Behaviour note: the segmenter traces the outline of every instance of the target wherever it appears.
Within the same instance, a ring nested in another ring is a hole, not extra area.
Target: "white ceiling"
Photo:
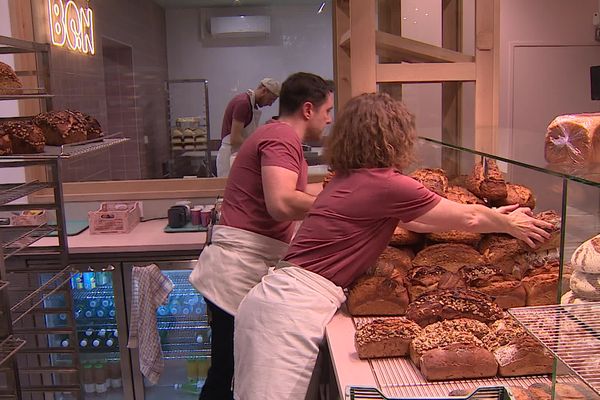
[[[251,6],[263,6],[286,5],[313,4],[318,5],[322,4],[322,0],[153,0],[158,4],[165,8],[186,8],[217,7]],[[330,4],[330,0],[325,2]]]

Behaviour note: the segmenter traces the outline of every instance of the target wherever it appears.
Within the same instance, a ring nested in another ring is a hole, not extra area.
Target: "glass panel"
[[[173,290],[169,296],[166,304],[160,306],[157,310],[157,322],[165,363],[165,367],[158,384],[151,386],[145,380],[145,400],[151,400],[164,399],[174,395],[179,399],[196,399],[200,392],[210,365],[210,341],[211,333],[206,314],[206,304],[203,297],[190,285],[188,280],[191,270],[162,270],[163,274],[170,278],[174,285]]]
[[[123,399],[123,384],[121,376],[121,365],[119,349],[121,345],[117,323],[112,271],[102,266],[96,266],[91,270],[84,270],[80,273],[74,274],[71,280],[71,286],[73,294],[73,309],[77,330],[76,345],[80,356],[81,378],[85,398],[96,398],[100,396],[104,399]],[[65,346],[64,338],[62,338],[61,346]]]

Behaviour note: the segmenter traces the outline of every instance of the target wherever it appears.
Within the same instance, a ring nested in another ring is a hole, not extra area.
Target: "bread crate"
[[[140,222],[141,216],[141,207],[139,202],[105,202],[101,203],[100,209],[96,211],[92,211],[88,212],[90,231],[91,234],[113,233],[128,233]]]

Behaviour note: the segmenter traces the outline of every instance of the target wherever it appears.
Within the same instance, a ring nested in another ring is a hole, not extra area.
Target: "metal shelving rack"
[[[42,224],[24,227],[0,226],[0,369],[5,374],[9,389],[0,392],[0,398],[21,398],[25,396],[46,396],[50,393],[70,393],[79,400],[83,398],[80,381],[79,356],[76,345],[77,333],[74,317],[70,283],[72,269],[69,265],[64,200],[61,181],[61,165],[64,160],[85,155],[127,141],[116,134],[98,139],[62,146],[46,146],[43,153],[0,157],[0,169],[42,167],[45,171],[38,180],[26,182],[4,183],[0,185],[0,211],[7,212],[37,209],[55,212],[57,225]],[[37,88],[25,87],[16,95],[0,95],[0,100],[17,101],[38,99],[40,112],[52,110],[52,97],[50,93],[49,58],[50,45],[24,41],[0,35],[0,54],[34,54],[36,71],[16,71],[27,82],[37,81]],[[18,263],[7,266],[7,260],[17,255],[43,256],[53,261],[46,265],[33,267],[20,267]],[[37,240],[55,231],[58,237],[58,246],[32,246]],[[56,347],[51,340],[51,335],[63,335],[69,338],[70,345]],[[41,192],[47,195],[42,202],[13,202]],[[56,327],[47,327],[49,318],[58,314],[65,316],[64,324]],[[49,305],[56,296],[64,296],[64,305],[58,306]],[[24,115],[0,120],[21,120],[33,117]],[[9,281],[9,273],[12,280],[19,278],[19,283]]]
[[[169,141],[171,149],[171,156],[169,168],[172,175],[176,166],[176,162],[179,157],[186,156],[195,159],[199,159],[201,163],[201,167],[208,178],[217,173],[211,170],[211,153],[209,144],[210,140],[210,123],[209,112],[208,81],[205,79],[179,79],[177,80],[166,80],[165,85],[167,104],[167,130],[169,137]],[[206,143],[202,149],[174,149],[172,141],[172,131],[175,127],[175,122],[176,118],[173,118],[172,102],[171,97],[173,93],[172,87],[175,85],[195,85],[193,84],[202,85],[204,108],[200,103],[200,117],[205,116],[205,123],[199,126],[206,129]]]
[[[600,395],[600,303],[591,303],[587,304],[576,304],[530,307],[509,309],[509,313],[513,316],[534,336],[580,380],[584,383],[598,395]]]

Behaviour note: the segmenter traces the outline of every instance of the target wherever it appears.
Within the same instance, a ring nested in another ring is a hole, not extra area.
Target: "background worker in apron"
[[[326,158],[335,175],[315,200],[282,260],[247,294],[238,307],[235,320],[234,352],[235,356],[234,399],[239,400],[305,400],[326,326],[345,300],[344,289],[373,265],[390,240],[397,225],[416,232],[438,232],[452,229],[479,233],[498,232],[510,234],[534,248],[534,243],[546,241],[550,236],[544,229],[552,226],[528,215],[530,209],[517,209],[517,204],[498,212],[484,206],[459,204],[435,194],[417,181],[399,172],[411,161],[415,132],[414,118],[402,103],[385,94],[371,93],[352,98],[338,115],[326,145]]]
[[[223,119],[221,136],[222,140],[216,161],[218,177],[226,177],[229,175],[230,167],[233,162],[232,158],[239,149],[244,140],[248,138],[256,129],[259,125],[261,114],[260,108],[267,106],[271,106],[277,99],[280,93],[280,83],[272,78],[264,78],[255,90],[248,90],[244,93],[236,95],[228,104],[225,110]]]
[[[211,315],[211,365],[199,400],[230,400],[234,397],[231,389],[233,373],[233,342],[234,320],[238,306],[243,298],[279,260],[285,253],[294,231],[295,221],[301,220],[314,201],[321,184],[307,184],[308,168],[302,148],[303,140],[319,140],[325,126],[331,122],[331,112],[333,108],[333,88],[319,76],[302,72],[291,75],[283,84],[281,90],[279,120],[259,127],[241,146],[226,183],[219,224],[213,227],[211,243],[203,249],[189,280],[204,297]]]

